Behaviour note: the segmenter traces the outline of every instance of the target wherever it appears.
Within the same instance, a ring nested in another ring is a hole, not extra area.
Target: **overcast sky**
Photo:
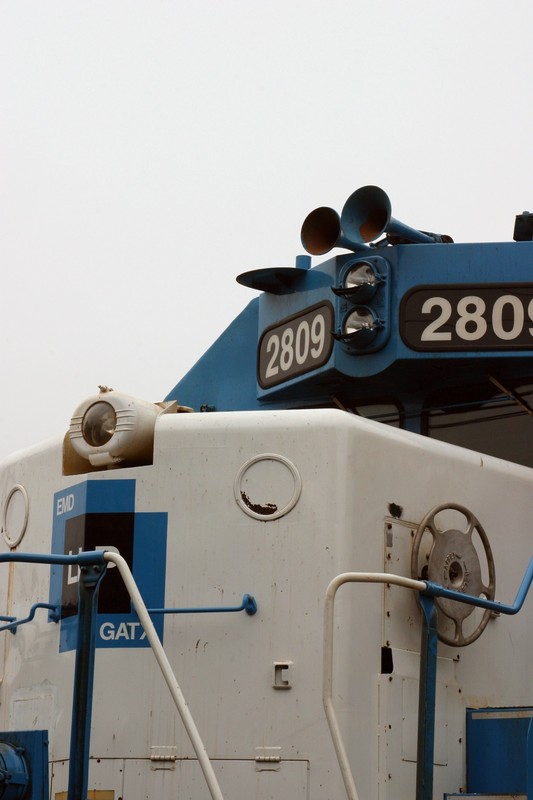
[[[292,265],[301,248],[298,235],[305,215],[318,204],[341,208],[349,193],[368,182],[382,186],[391,197],[394,216],[415,227],[449,233],[458,241],[511,241],[515,214],[533,207],[533,99],[533,4],[528,0],[160,0],[0,0],[0,197],[1,331],[0,456],[66,431],[73,409],[102,383],[148,400],[160,401],[255,293],[235,283],[236,274],[259,266]]]

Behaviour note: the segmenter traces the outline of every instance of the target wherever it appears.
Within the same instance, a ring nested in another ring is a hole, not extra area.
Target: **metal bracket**
[[[292,661],[284,661],[282,662],[274,662],[274,673],[273,688],[287,690],[292,688],[291,682],[287,677],[287,672],[293,663]]]

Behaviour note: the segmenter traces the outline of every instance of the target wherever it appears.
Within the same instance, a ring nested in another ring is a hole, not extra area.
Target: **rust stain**
[[[264,516],[268,516],[274,514],[278,509],[277,505],[270,503],[263,504],[252,503],[247,494],[243,491],[241,491],[241,497],[246,506],[251,510],[256,513]]]

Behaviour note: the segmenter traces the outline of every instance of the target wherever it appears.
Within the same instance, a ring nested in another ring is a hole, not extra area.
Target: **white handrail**
[[[210,792],[212,800],[224,800],[210,760],[191,713],[167,657],[152,621],[127,563],[124,558],[115,552],[105,550],[104,557],[105,561],[114,563],[118,568],[139,619],[156,658],[196,754]]]
[[[425,591],[427,587],[426,582],[386,573],[362,573],[354,572],[340,574],[331,581],[326,592],[324,615],[323,691],[323,703],[331,735],[349,800],[359,800],[358,794],[332,701],[333,669],[334,600],[338,588],[346,582],[388,583],[419,591]]]

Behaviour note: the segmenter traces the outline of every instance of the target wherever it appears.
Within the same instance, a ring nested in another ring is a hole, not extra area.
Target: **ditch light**
[[[150,463],[152,458],[155,423],[160,414],[164,413],[193,410],[175,403],[153,403],[101,386],[99,393],[84,400],[76,409],[71,419],[68,435],[72,446],[77,455],[90,462],[93,467],[100,468],[112,466],[124,461],[136,463]]]

